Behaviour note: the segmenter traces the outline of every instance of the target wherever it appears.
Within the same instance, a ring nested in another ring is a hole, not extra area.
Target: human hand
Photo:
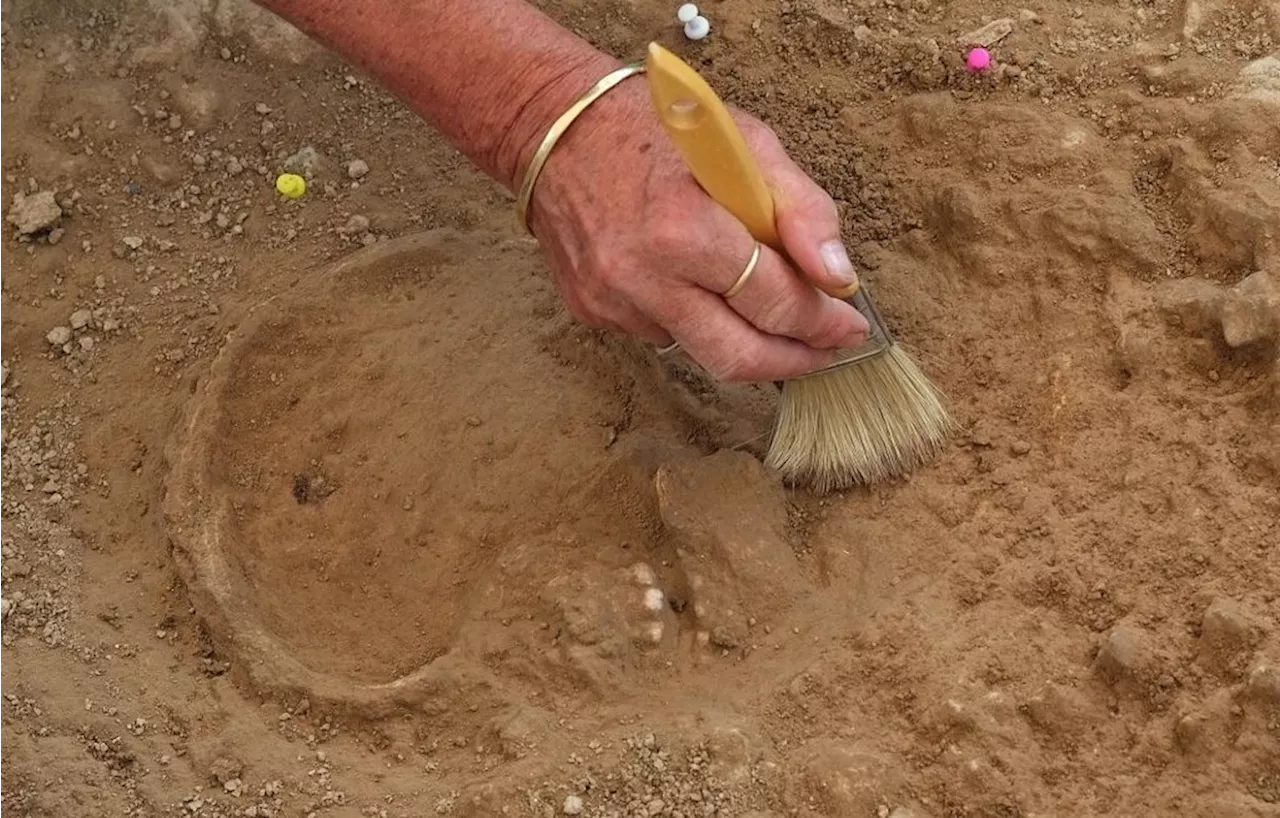
[[[700,188],[658,122],[642,82],[626,81],[588,109],[558,143],[539,177],[530,208],[530,225],[547,253],[558,288],[573,314],[586,325],[629,333],[664,347],[675,341],[712,376],[725,381],[783,380],[831,363],[839,350],[863,343],[869,331],[867,321],[848,303],[823,293],[847,291],[857,278],[839,237],[838,214],[833,200],[790,159],[772,131],[760,121],[735,110],[733,115],[775,196],[777,226],[787,257],[764,246],[753,276],[737,294],[724,298],[746,266],[755,244],[747,229]]]

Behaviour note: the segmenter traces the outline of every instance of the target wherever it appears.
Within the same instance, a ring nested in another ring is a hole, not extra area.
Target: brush
[[[765,464],[781,473],[785,481],[823,493],[903,476],[932,460],[940,452],[953,426],[943,396],[895,339],[864,286],[859,284],[854,291],[828,294],[846,300],[866,318],[871,328],[867,341],[856,349],[843,351],[833,363],[782,383],[778,410]],[[646,60],[646,73],[656,113],[693,176],[710,197],[739,219],[757,240],[786,256],[776,228],[774,199],[727,107],[691,66],[657,43],[650,43]]]

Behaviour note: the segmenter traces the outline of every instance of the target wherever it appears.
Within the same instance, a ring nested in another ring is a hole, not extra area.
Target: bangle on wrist
[[[536,182],[550,154],[558,141],[584,111],[612,88],[631,76],[645,71],[645,62],[635,62],[611,71],[583,93],[550,127],[533,155],[518,194],[516,210],[520,226],[532,234],[528,219],[528,211]]]

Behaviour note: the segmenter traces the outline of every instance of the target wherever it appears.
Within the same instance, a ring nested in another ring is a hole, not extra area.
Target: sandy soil
[[[972,0],[708,1],[711,38],[684,43],[671,4],[547,0],[548,12],[620,56],[656,38],[688,56],[728,98],[761,116],[840,203],[847,231],[882,307],[952,401],[963,430],[942,458],[903,483],[823,498],[786,490],[758,462],[774,405],[770,388],[724,388],[627,340],[583,331],[564,312],[534,246],[513,229],[510,199],[364,77],[240,3],[5,2],[3,7],[3,807],[10,816],[391,817],[426,816],[1191,816],[1253,818],[1280,814],[1280,7],[1274,0],[1170,0],[993,5]],[[969,33],[997,20],[996,71],[975,77],[960,68]],[[271,183],[291,166],[312,178],[306,198],[283,202]]]

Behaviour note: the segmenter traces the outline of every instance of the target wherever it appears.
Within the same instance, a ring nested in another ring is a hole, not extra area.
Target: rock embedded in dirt
[[[630,655],[633,648],[650,649],[658,645],[675,630],[674,614],[667,605],[661,603],[655,611],[653,590],[659,592],[658,600],[664,600],[660,590],[653,585],[657,578],[647,566],[624,570],[593,566],[552,578],[544,588],[543,599],[556,613],[563,632],[570,660],[589,676],[602,683],[612,671],[614,663]]]
[[[348,163],[347,170],[348,177],[353,180],[358,180],[368,174],[370,169],[368,164],[363,159],[355,159]]]
[[[990,47],[1011,34],[1014,28],[1014,21],[1010,18],[999,18],[977,29],[962,35],[959,39],[960,44],[966,46],[980,46],[986,48]]]
[[[1074,738],[1090,729],[1098,723],[1102,716],[1096,707],[1078,691],[1070,687],[1054,683],[1047,683],[1038,692],[1026,700],[1022,708],[1027,718],[1033,725],[1049,735],[1062,739]]]
[[[72,330],[78,330],[89,326],[92,321],[92,311],[85,309],[75,311],[71,315],[69,321]]]
[[[1249,652],[1258,634],[1258,628],[1247,610],[1235,600],[1227,598],[1217,598],[1209,605],[1202,618],[1199,644],[1200,660],[1208,666],[1211,671],[1229,673],[1247,661]]]
[[[1232,91],[1232,95],[1248,99],[1260,101],[1280,108],[1280,52],[1249,62],[1240,70]]]
[[[1205,333],[1219,327],[1223,294],[1221,289],[1210,282],[1195,277],[1167,282],[1159,290],[1159,300],[1165,313],[1182,325],[1188,332]]]
[[[1232,347],[1238,347],[1264,340],[1273,340],[1280,336],[1280,285],[1266,271],[1257,271],[1244,279],[1228,291],[1221,304],[1220,316],[1224,340]]]
[[[1280,665],[1263,658],[1257,661],[1248,672],[1243,692],[1246,698],[1273,709],[1280,717]]]
[[[29,195],[21,193],[16,194],[6,220],[16,227],[20,236],[26,237],[50,230],[56,226],[63,215],[63,210],[52,191],[42,191]]]
[[[654,479],[661,519],[674,539],[693,596],[694,610],[701,628],[722,647],[747,643],[747,618],[776,619],[808,587],[795,556],[786,540],[787,515],[785,494],[779,482],[753,457],[745,452],[725,450],[700,459],[660,467]]]
[[[1160,296],[1163,308],[1190,331],[1202,334],[1220,331],[1222,339],[1231,347],[1240,347],[1256,342],[1280,338],[1280,286],[1267,271],[1256,271],[1231,288],[1225,289],[1202,279],[1185,279],[1167,283],[1162,288]]]
[[[173,102],[181,113],[183,122],[198,132],[205,132],[218,122],[218,115],[222,102],[222,97],[216,89],[199,85],[184,83],[173,91]]]
[[[48,332],[46,336],[47,341],[52,345],[56,347],[62,347],[71,341],[73,337],[73,332],[69,327],[63,326],[57,326]]]
[[[706,748],[709,759],[709,772],[717,779],[729,785],[746,784],[751,780],[755,764],[769,751],[768,739],[759,730],[745,724],[741,726],[724,726],[715,728],[707,739]]]
[[[562,813],[566,815],[578,815],[582,813],[584,809],[584,803],[582,798],[576,795],[570,795],[565,798],[562,807]]]
[[[17,578],[25,578],[31,575],[31,567],[26,561],[14,560],[7,565],[7,574],[12,577]]]
[[[319,152],[312,146],[304,146],[295,153],[288,157],[283,164],[283,171],[298,174],[310,181],[315,178],[321,167],[322,161]]]
[[[1153,664],[1154,654],[1148,642],[1146,634],[1133,625],[1122,624],[1115,627],[1107,634],[1095,658],[1094,667],[1110,685],[1117,686],[1129,681],[1138,680],[1148,672]]]
[[[362,233],[366,231],[370,228],[370,220],[366,216],[359,214],[355,214],[350,217],[346,224],[338,231],[346,235],[352,235]],[[470,418],[468,421],[469,425],[480,426],[478,418],[476,424],[470,424]]]

